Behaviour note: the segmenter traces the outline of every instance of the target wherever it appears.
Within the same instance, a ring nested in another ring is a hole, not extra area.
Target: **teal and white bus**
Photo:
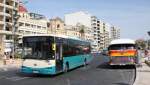
[[[23,36],[23,61],[21,69],[21,72],[26,73],[46,74],[50,74],[51,75],[56,74],[62,72],[66,72],[71,69],[75,68],[82,65],[86,65],[88,63],[92,60],[92,57],[90,49],[90,44],[89,42],[78,39],[72,38],[66,36],[62,37],[51,35],[29,35],[27,36]]]

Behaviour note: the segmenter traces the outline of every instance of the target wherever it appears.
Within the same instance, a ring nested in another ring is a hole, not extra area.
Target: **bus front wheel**
[[[69,64],[68,61],[65,65],[65,67],[64,72],[68,72],[69,70]]]
[[[87,61],[85,57],[84,62],[84,66],[88,65],[87,64]]]

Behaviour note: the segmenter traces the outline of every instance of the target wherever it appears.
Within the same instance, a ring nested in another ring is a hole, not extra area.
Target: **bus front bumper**
[[[33,68],[29,67],[23,66],[21,68],[21,72],[25,73],[29,73],[40,74],[47,74],[51,75],[56,74],[55,69],[55,67],[51,67],[41,68]]]

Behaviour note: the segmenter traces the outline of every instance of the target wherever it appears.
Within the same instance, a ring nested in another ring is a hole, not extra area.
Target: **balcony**
[[[0,34],[5,34],[3,35],[7,34],[8,35],[12,35],[13,34],[12,31],[10,31],[0,30]]]
[[[14,24],[11,22],[6,22],[7,25],[12,26]]]
[[[13,9],[13,6],[9,5],[5,5],[7,8],[12,9]]]
[[[2,12],[0,12],[0,15],[4,15],[4,13]]]
[[[3,25],[5,23],[2,21],[0,21],[0,25]]]
[[[0,6],[3,7],[4,7],[4,4],[2,3],[0,3]]]

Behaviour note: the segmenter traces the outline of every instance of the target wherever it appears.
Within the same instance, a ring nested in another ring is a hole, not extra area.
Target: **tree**
[[[85,26],[83,25],[81,25],[80,28],[79,33],[81,34],[81,38],[84,39],[85,35],[85,31],[84,30]]]
[[[146,44],[144,40],[140,39],[136,40],[136,42],[137,46],[141,48],[141,49],[145,49],[146,48]]]

